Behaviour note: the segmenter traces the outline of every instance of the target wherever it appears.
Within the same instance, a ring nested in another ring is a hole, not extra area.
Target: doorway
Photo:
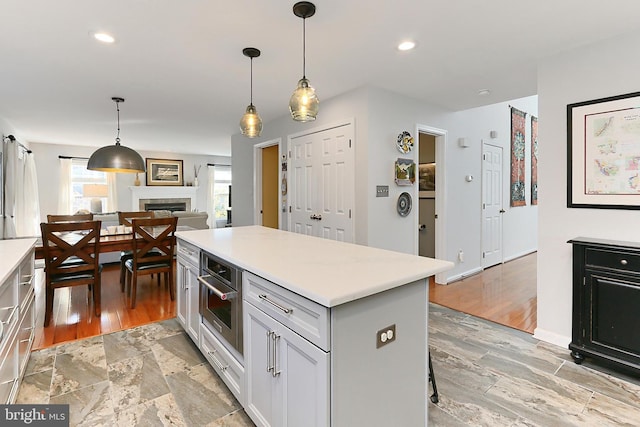
[[[279,161],[280,155],[280,145],[281,139],[276,139],[254,145],[254,163],[255,167],[254,174],[254,224],[261,225],[277,229],[281,228],[279,211],[279,207],[281,202],[279,189],[280,187],[280,179],[279,181],[280,167]]]
[[[419,133],[418,144],[419,163],[418,167],[419,203],[418,207],[419,211],[419,248],[418,255],[426,257],[435,258],[435,234],[436,216],[435,199],[436,193],[435,189],[436,141],[436,136],[424,133]]]
[[[421,239],[425,239],[425,245],[433,245],[434,258],[446,259],[446,241],[445,237],[446,223],[446,175],[445,171],[446,165],[446,147],[447,131],[445,130],[418,124],[416,131],[418,138],[417,146],[419,163],[423,162],[422,145],[419,141],[424,140],[427,153],[425,159],[434,159],[432,166],[435,183],[435,193],[422,193],[418,185],[419,196],[430,197],[434,209],[430,212],[427,202],[426,211],[426,216],[432,218],[426,218],[424,223],[420,218],[424,215],[422,203],[418,204],[418,213],[415,224],[418,236],[415,240],[415,254],[420,254]],[[435,277],[435,283],[442,284],[447,284],[447,273],[437,273]],[[421,237],[420,224],[425,224],[425,227],[430,227],[426,224],[431,224],[432,233],[424,237]],[[433,153],[430,155],[431,145],[433,146]],[[418,201],[422,202],[422,197]]]

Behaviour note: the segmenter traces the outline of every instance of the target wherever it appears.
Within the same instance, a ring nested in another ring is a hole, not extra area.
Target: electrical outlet
[[[379,330],[376,334],[376,348],[379,348],[392,342],[396,340],[396,325],[394,324]]]

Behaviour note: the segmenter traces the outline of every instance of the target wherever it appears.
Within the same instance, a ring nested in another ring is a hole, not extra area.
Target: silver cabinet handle
[[[26,279],[26,281],[22,282],[20,282],[20,285],[31,285],[32,281],[33,281],[34,275],[32,274],[30,275],[24,276],[22,277]]]
[[[272,305],[282,311],[286,314],[291,314],[293,310],[292,308],[287,308],[269,299],[267,295],[265,294],[260,294],[259,297],[262,300]]]
[[[267,330],[266,334],[267,352],[266,351],[267,358],[266,356],[267,362],[267,367],[266,371],[268,372],[272,372],[274,368],[271,364],[271,336],[272,332]]]
[[[219,361],[215,355],[215,354],[217,350],[211,350],[213,351],[209,351],[208,353],[211,357],[215,365],[223,372],[227,369],[229,365],[224,365]]]
[[[623,265],[626,266],[628,263],[629,262],[625,259],[623,259],[619,262]]]
[[[272,348],[273,356],[273,365],[272,376],[276,377],[282,372],[277,369],[277,345],[278,341],[281,337],[274,332],[272,332],[271,338],[273,342]]]

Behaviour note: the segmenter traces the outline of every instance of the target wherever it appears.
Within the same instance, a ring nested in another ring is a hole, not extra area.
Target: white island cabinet
[[[178,238],[177,243],[177,255],[176,259],[177,271],[176,275],[177,279],[176,305],[177,309],[177,319],[193,341],[197,344],[199,343],[199,285],[197,278],[199,271],[199,260],[200,252],[198,248]]]
[[[451,268],[453,264],[449,262],[323,239],[256,226],[178,232],[179,238],[242,269],[244,373],[240,392],[234,391],[250,417],[257,426],[329,426],[336,427],[369,426],[423,426],[427,424],[428,372],[427,325],[428,303],[428,277]]]
[[[34,291],[35,274],[34,265],[34,248],[36,239],[16,239],[0,241],[0,258],[2,262],[0,266],[0,320],[1,324],[0,345],[0,404],[14,403],[27,364],[34,337],[35,328],[34,305],[35,296]]]

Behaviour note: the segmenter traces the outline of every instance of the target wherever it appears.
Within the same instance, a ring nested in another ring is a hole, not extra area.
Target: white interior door
[[[290,213],[290,231],[341,241],[353,242],[353,211],[354,185],[353,150],[353,124],[349,124],[290,137],[291,188]]]
[[[482,170],[483,174],[482,189],[482,225],[482,234],[483,268],[487,268],[502,262],[502,215],[504,211],[502,207],[502,178],[503,148],[484,143],[483,146],[483,153]]]

